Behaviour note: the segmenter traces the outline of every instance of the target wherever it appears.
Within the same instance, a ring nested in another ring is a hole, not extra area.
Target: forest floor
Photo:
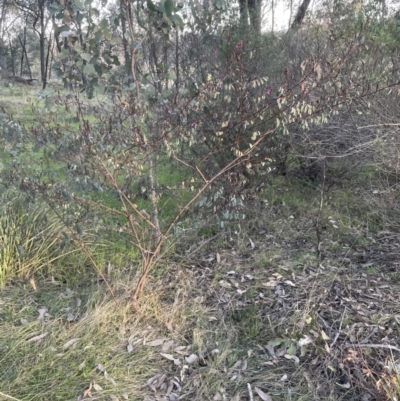
[[[386,184],[386,178],[373,168],[366,168],[360,173],[343,179],[321,195],[321,185],[294,176],[272,177],[255,198],[247,200],[243,206],[246,216],[243,221],[230,223],[217,232],[199,237],[189,230],[177,239],[174,249],[155,267],[140,302],[140,310],[133,308],[131,297],[138,278],[137,266],[107,265],[105,274],[114,294],[94,272],[74,283],[47,276],[15,280],[0,291],[0,400],[41,401],[63,400],[162,400],[265,401],[352,400],[365,401],[400,400],[400,238],[397,200],[398,186]]]

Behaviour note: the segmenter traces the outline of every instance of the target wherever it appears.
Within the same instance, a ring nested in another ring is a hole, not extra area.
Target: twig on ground
[[[388,349],[400,352],[400,348],[399,348],[395,346],[383,344],[356,344],[346,343],[346,347],[354,347],[352,346],[367,348],[379,348]]]
[[[192,250],[184,256],[186,258],[190,257],[196,253],[203,247],[215,239],[222,234],[220,233],[217,234],[210,238],[201,242],[200,245],[193,250]]]
[[[6,394],[2,392],[0,392],[0,398],[3,397],[6,399],[16,401],[20,401],[20,400],[16,398]]]
[[[346,312],[347,309],[346,306],[345,306],[342,316],[339,328],[337,333],[333,341],[330,345],[331,348],[336,342],[337,341],[340,334],[341,329],[344,318],[344,316]]]
[[[254,401],[253,394],[252,390],[251,385],[250,383],[247,383],[248,391],[249,395],[249,399],[250,401]]]

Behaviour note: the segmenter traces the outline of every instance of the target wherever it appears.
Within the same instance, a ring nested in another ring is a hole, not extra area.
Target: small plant
[[[50,217],[48,212],[43,206],[28,205],[23,203],[19,200],[16,200],[4,206],[0,214],[0,286],[4,286],[10,279],[17,277],[31,277],[33,273],[44,268],[48,267],[63,255],[60,251],[60,239],[59,234],[61,230],[61,223],[56,219]]]

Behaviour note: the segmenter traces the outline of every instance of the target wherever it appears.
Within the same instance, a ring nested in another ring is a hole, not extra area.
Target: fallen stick
[[[400,352],[400,348],[396,347],[396,346],[381,344],[354,344],[346,343],[346,347],[350,347],[354,346],[366,348],[379,348],[388,349]]]

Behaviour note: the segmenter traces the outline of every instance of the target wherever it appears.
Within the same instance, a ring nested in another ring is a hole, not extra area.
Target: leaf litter
[[[154,339],[149,343],[122,340],[120,347],[129,359],[127,370],[137,368],[132,353],[147,352],[153,364],[146,378],[142,378],[142,385],[147,383],[148,399],[170,401],[182,397],[198,400],[207,399],[240,400],[249,398],[248,383],[254,400],[268,397],[282,399],[296,383],[296,392],[312,399],[321,399],[330,395],[336,399],[354,399],[367,400],[366,394],[372,394],[368,401],[381,398],[385,391],[392,391],[400,362],[397,352],[399,346],[397,325],[400,319],[399,284],[391,281],[390,270],[398,262],[398,244],[376,239],[374,245],[356,246],[341,253],[326,250],[323,262],[304,250],[313,248],[312,241],[297,240],[295,232],[293,239],[272,234],[267,239],[251,237],[258,246],[251,250],[246,237],[224,250],[218,243],[219,260],[216,264],[215,249],[206,249],[207,255],[214,254],[213,261],[207,256],[202,259],[208,264],[206,268],[192,268],[197,262],[190,263],[185,271],[180,267],[173,268],[170,280],[166,278],[162,287],[176,286],[178,273],[184,278],[178,283],[183,287],[190,281],[190,288],[185,287],[187,301],[208,309],[204,316],[196,310],[191,316],[193,325],[183,333],[169,329],[165,322],[173,320],[167,306]],[[108,391],[114,385],[103,365],[97,363],[100,384]],[[207,392],[206,383],[224,383],[220,390]],[[26,340],[39,343],[44,337],[34,335]],[[382,271],[377,272],[366,270],[379,265]],[[111,378],[121,387],[120,376]],[[111,359],[117,346],[108,353]],[[169,299],[175,300],[176,288]],[[98,391],[92,383],[91,393]],[[76,333],[69,338],[81,338]],[[68,338],[58,344],[67,344]],[[39,325],[49,324],[40,320]],[[116,396],[124,398],[114,390]]]

